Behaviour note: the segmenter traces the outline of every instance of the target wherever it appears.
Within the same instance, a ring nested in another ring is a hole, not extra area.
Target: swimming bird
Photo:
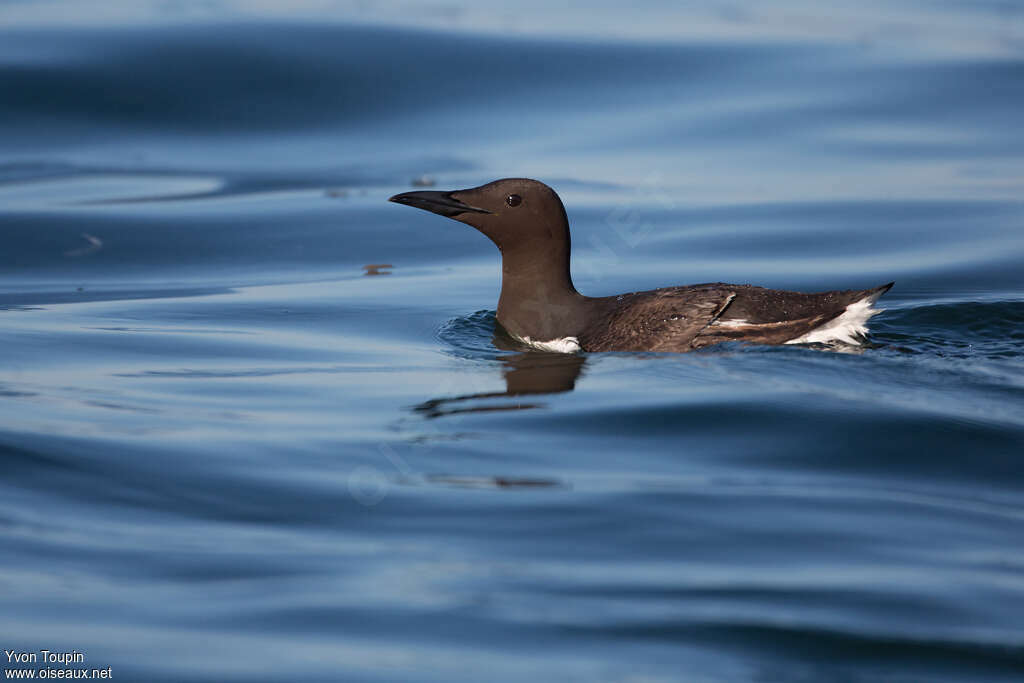
[[[423,209],[473,226],[491,240],[502,253],[502,282],[496,321],[512,336],[536,348],[558,352],[643,351],[685,352],[728,341],[773,344],[818,343],[856,345],[866,340],[866,321],[878,311],[872,306],[894,283],[869,289],[805,293],[718,282],[670,287],[603,297],[588,297],[575,290],[570,274],[570,230],[564,206],[555,191],[540,181],[510,177],[470,189],[450,191],[412,191],[391,196],[389,201]]]

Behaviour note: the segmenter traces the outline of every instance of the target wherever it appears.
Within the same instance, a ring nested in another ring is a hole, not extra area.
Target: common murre
[[[769,289],[748,285],[710,283],[664,288],[605,297],[586,297],[575,290],[570,275],[570,233],[566,212],[558,195],[549,186],[532,179],[510,178],[466,190],[405,192],[391,197],[390,201],[419,208],[472,225],[496,244],[502,255],[502,284],[496,319],[508,333],[528,344],[548,351],[657,351],[684,352],[731,340],[765,344],[808,343],[856,344],[865,340],[867,320],[877,312],[872,306],[894,283],[869,289],[804,293]]]

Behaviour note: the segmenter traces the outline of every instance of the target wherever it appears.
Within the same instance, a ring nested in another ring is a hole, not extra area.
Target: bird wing
[[[826,318],[840,314],[850,304],[864,300],[874,302],[892,286],[892,282],[880,287],[864,290],[848,290],[808,293],[770,289],[747,285],[727,285],[737,296],[722,317],[721,323],[742,320],[750,324],[783,323],[804,319]]]
[[[634,350],[676,352],[692,350],[694,341],[726,308],[736,295],[731,289],[713,286],[676,287],[626,294],[604,299],[615,303],[610,312],[592,324],[580,337],[580,346],[587,351]]]
[[[769,344],[782,344],[796,340],[840,318],[852,303],[861,303],[870,306],[883,294],[891,288],[893,282],[871,289],[804,293],[768,289],[746,285],[736,285],[732,287],[736,295],[725,311],[692,342],[692,347],[696,348],[729,341],[740,341]],[[856,326],[850,333],[857,337],[866,330]],[[874,313],[874,309],[867,308],[860,324]]]

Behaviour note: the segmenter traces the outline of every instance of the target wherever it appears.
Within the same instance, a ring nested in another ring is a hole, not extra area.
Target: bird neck
[[[497,314],[498,320],[506,330],[517,336],[537,341],[544,341],[578,334],[580,319],[580,302],[585,298],[576,291],[570,276],[570,244],[566,241],[553,241],[543,249],[513,248],[502,252],[502,285]]]

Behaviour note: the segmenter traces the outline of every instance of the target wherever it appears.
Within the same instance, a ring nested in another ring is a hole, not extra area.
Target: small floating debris
[[[344,198],[348,197],[349,193],[348,189],[340,188],[329,188],[325,190],[325,196],[332,198]]]
[[[426,174],[424,174],[419,176],[412,179],[410,184],[414,187],[432,187],[435,185],[435,181],[433,177]]]
[[[364,276],[388,275],[391,274],[390,270],[385,270],[395,267],[391,264],[370,264],[362,266],[365,271]]]

